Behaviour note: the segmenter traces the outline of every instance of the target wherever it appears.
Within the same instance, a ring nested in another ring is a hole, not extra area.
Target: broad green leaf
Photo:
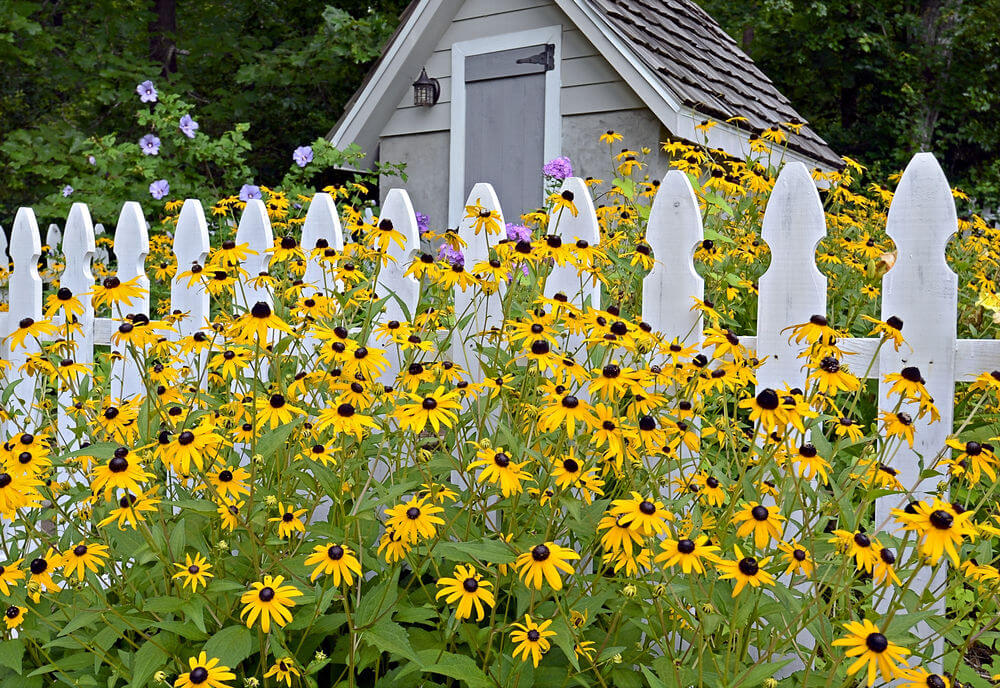
[[[168,655],[155,644],[147,641],[141,645],[134,655],[132,661],[132,680],[130,684],[131,688],[144,688],[157,670],[164,666],[168,659]]]
[[[511,563],[517,555],[508,544],[498,540],[486,539],[472,542],[440,542],[434,550],[451,560],[464,562],[475,561],[490,563]]]
[[[471,688],[487,687],[492,685],[489,679],[475,661],[469,656],[450,653],[442,653],[438,650],[426,650],[419,653],[423,665],[422,669],[425,673],[430,672],[441,674],[453,678],[458,679]]]
[[[385,617],[373,626],[363,632],[362,636],[364,640],[380,651],[387,652],[403,657],[412,661],[419,662],[417,655],[411,645],[405,629],[401,626]]]
[[[203,650],[211,657],[219,658],[221,664],[231,667],[236,667],[253,652],[254,646],[253,637],[249,629],[242,625],[233,625],[222,629],[210,638],[205,644]]]
[[[22,674],[22,661],[25,650],[23,642],[20,638],[15,638],[0,642],[0,665],[7,667],[13,670],[18,674]]]

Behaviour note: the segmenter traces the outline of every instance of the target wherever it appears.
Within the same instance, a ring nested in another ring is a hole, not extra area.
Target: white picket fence
[[[905,171],[889,210],[886,230],[897,246],[898,258],[882,282],[882,318],[902,318],[908,347],[882,347],[868,374],[873,379],[908,366],[919,367],[942,415],[939,424],[916,419],[914,447],[902,446],[892,459],[900,481],[918,496],[934,491],[938,478],[919,479],[921,464],[937,455],[953,428],[954,383],[1000,368],[1000,341],[957,339],[957,277],[945,263],[945,244],[957,230],[956,210],[948,182],[932,154],[916,154]],[[762,234],[771,251],[771,265],[759,282],[757,335],[740,337],[742,343],[767,360],[758,372],[758,387],[806,386],[799,346],[790,341],[785,328],[826,312],[827,284],[815,261],[815,248],[826,233],[823,208],[816,188],[804,164],[791,162],[780,173],[765,212]],[[703,280],[694,269],[693,250],[703,237],[700,207],[687,177],[676,169],[665,176],[653,202],[646,235],[657,262],[643,285],[643,319],[670,340],[676,337],[700,345],[704,326],[698,313],[691,310],[692,298],[704,298]],[[9,313],[0,320],[0,334],[11,334],[22,318],[42,318],[42,282],[37,269],[41,250],[38,226],[31,208],[19,209],[9,241],[14,268],[9,281]],[[382,318],[400,320],[416,311],[420,283],[402,273],[420,248],[414,208],[404,190],[389,191],[378,221],[388,220],[406,239],[405,248],[389,244],[395,261],[380,272],[377,294],[394,293]],[[59,283],[80,295],[95,286],[90,264],[95,254],[95,232],[87,206],[76,202],[69,213],[59,248],[66,264]],[[122,209],[113,240],[119,280],[138,277],[148,292],[144,263],[149,248],[146,224],[139,203],[129,202]],[[208,228],[200,202],[185,201],[175,231],[173,248],[180,273],[195,263],[203,265],[210,249]],[[600,242],[599,226],[589,191],[581,178],[568,178],[561,189],[573,192],[578,215],[563,212],[550,218],[550,227],[566,241]],[[255,251],[242,266],[251,279],[266,269],[274,239],[264,203],[250,200],[239,222],[236,241]],[[478,378],[477,338],[502,321],[499,298],[478,305],[473,316],[452,338],[451,357]],[[333,249],[343,249],[342,227],[332,197],[324,193],[315,195],[302,228],[301,244],[307,255],[321,238]],[[190,314],[177,325],[181,337],[204,327],[210,310],[207,290],[174,276],[171,287],[171,310]],[[573,302],[599,307],[599,289],[581,280],[574,267],[557,267],[546,283],[546,295],[564,292]],[[76,360],[91,363],[94,344],[108,345],[121,319],[96,318],[87,301]],[[465,219],[459,230],[468,266],[489,258],[486,232],[476,236],[472,219]],[[113,393],[126,398],[142,392],[139,371],[124,361],[113,372]],[[499,200],[490,184],[476,184],[467,202],[497,212],[504,223]],[[852,352],[867,366],[878,347],[877,338],[841,339],[841,347]],[[309,257],[303,281],[319,292],[334,288],[317,259]],[[245,280],[237,291],[237,306],[246,309],[258,301],[271,302],[271,294]],[[891,509],[909,501],[905,496],[878,499],[876,525],[885,523]],[[455,290],[455,312],[460,315],[472,306],[471,293]],[[30,351],[1,349],[16,371]],[[30,400],[29,379],[22,381],[16,399]],[[129,310],[149,315],[148,296]],[[880,403],[888,404],[886,383],[880,383]],[[51,228],[46,238],[55,243],[60,237]]]

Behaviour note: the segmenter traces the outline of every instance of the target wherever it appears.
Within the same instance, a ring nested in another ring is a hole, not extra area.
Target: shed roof
[[[741,150],[730,150],[732,141],[745,141],[750,134],[782,122],[806,122],[767,77],[711,17],[692,0],[553,0],[588,38],[672,134],[692,139],[691,116],[721,120],[742,117],[747,121],[741,125],[722,125],[709,136],[709,144],[740,156]],[[338,147],[357,142],[366,152],[371,150],[392,113],[383,104],[400,100],[411,81],[400,70],[427,59],[445,27],[461,8],[462,0],[413,0],[401,17],[401,23],[327,138]],[[806,124],[786,144],[794,155],[825,167],[843,167],[841,158]]]

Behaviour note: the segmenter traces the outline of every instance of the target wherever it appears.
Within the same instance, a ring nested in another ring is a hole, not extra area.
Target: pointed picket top
[[[37,320],[41,319],[42,303],[42,280],[38,271],[38,262],[41,255],[41,245],[38,226],[32,208],[22,207],[17,212],[12,229],[10,250],[13,267],[8,284],[9,293],[8,298],[9,308],[7,326],[2,334],[5,336],[16,329],[20,320],[27,317]],[[9,359],[8,349],[5,345],[0,348]]]
[[[123,283],[138,277],[138,283],[143,289],[144,294],[142,298],[146,305],[143,311],[135,310],[131,311],[148,313],[148,294],[149,282],[145,269],[145,261],[149,251],[149,240],[145,220],[139,203],[131,201],[124,204],[120,213],[114,236],[114,251],[118,265],[117,276]]]
[[[548,230],[550,235],[558,235],[564,244],[585,241],[592,246],[600,244],[600,230],[590,192],[583,179],[576,177],[570,177],[565,179],[557,194],[571,200],[577,212],[574,216],[569,208],[556,207],[549,217]],[[574,303],[581,306],[588,302],[591,307],[599,308],[599,288],[586,276],[582,278],[574,265],[554,266],[547,279],[544,291],[545,296],[550,298],[562,292]]]
[[[699,311],[692,310],[693,298],[704,299],[704,281],[695,269],[693,257],[696,246],[704,240],[701,210],[687,175],[678,170],[671,170],[665,176],[656,193],[647,224],[646,241],[651,248],[655,262],[651,271],[644,280],[642,317],[669,342],[676,340],[696,345],[701,343],[703,326]]]
[[[237,245],[246,244],[249,250],[253,252],[244,259],[241,266],[246,273],[237,287],[234,297],[235,304],[242,310],[251,308],[258,302],[273,303],[272,296],[267,288],[254,286],[253,282],[260,274],[268,271],[274,243],[273,233],[265,204],[259,199],[250,199],[246,204],[238,225],[236,236]]]
[[[316,193],[311,202],[302,229],[301,247],[306,257],[306,268],[303,278],[304,283],[317,290],[326,291],[333,287],[332,278],[324,276],[323,264],[318,258],[311,255],[318,242],[325,242],[328,247],[338,252],[343,251],[343,234],[340,220],[334,200],[328,192]]]
[[[381,209],[378,223],[388,220],[392,223],[394,229],[404,236],[404,246],[400,247],[394,240],[390,242],[387,251],[392,260],[380,270],[376,289],[379,299],[389,297],[385,302],[385,312],[381,320],[409,320],[414,316],[419,297],[419,282],[413,277],[404,274],[419,248],[419,233],[412,202],[404,189],[391,189],[387,195]]]
[[[45,237],[45,245],[48,246],[50,252],[55,251],[59,251],[62,241],[62,232],[59,226],[52,222],[47,229]]]
[[[99,236],[105,233],[105,229],[103,223],[98,223],[94,225],[94,232],[95,236]]]
[[[4,231],[2,226],[0,226],[0,264],[5,265],[8,263],[8,255],[7,251],[8,247],[8,242]]]
[[[490,212],[499,223],[500,231],[499,236],[489,236],[484,229],[477,234],[475,228],[476,217],[462,217],[458,229],[459,237],[467,244],[463,249],[466,267],[470,269],[478,262],[488,260],[490,245],[495,245],[502,239],[506,238],[505,227],[505,222],[500,203],[492,184],[480,182],[474,185],[470,192],[465,206],[478,206],[482,208],[482,212]]]
[[[763,219],[762,236],[770,248],[770,266],[759,281],[757,354],[765,362],[758,372],[758,388],[780,388],[786,385],[804,388],[807,373],[799,356],[806,345],[789,342],[789,327],[809,321],[813,315],[826,317],[827,279],[818,269],[815,259],[816,246],[826,235],[824,210],[815,183],[805,165],[799,161],[786,164],[780,173],[769,198]]]
[[[59,280],[59,286],[67,288],[81,300],[84,312],[78,318],[82,333],[77,337],[77,347],[74,357],[77,362],[88,364],[92,362],[94,337],[93,329],[94,317],[94,309],[91,298],[83,295],[92,291],[95,285],[95,278],[90,267],[96,250],[93,226],[88,206],[80,202],[72,204],[66,223],[62,243],[61,252],[66,266]]]
[[[187,336],[205,326],[209,315],[210,297],[204,286],[199,281],[189,285],[188,277],[180,278],[180,274],[190,270],[193,264],[203,266],[210,250],[209,238],[206,220],[201,202],[196,199],[186,199],[182,207],[174,234],[173,251],[177,261],[177,271],[171,282],[171,312],[188,314],[175,325],[181,336]]]

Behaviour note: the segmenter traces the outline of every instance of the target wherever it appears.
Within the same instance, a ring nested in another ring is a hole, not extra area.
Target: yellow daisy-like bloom
[[[295,665],[294,659],[290,657],[284,657],[275,662],[264,675],[264,678],[275,677],[278,682],[284,681],[289,688],[291,687],[293,677],[298,678],[302,674]]]
[[[526,663],[530,658],[536,668],[543,654],[550,650],[550,642],[548,638],[556,635],[556,631],[548,630],[553,620],[546,620],[539,624],[532,620],[529,615],[525,615],[525,624],[517,623],[511,624],[514,629],[511,633],[511,641],[517,644],[512,654],[514,658],[520,656]]]
[[[18,627],[23,623],[25,615],[28,610],[26,607],[21,607],[12,605],[7,607],[4,614],[4,619],[7,629],[10,630]]]
[[[321,432],[331,427],[336,435],[347,434],[353,436],[360,441],[363,437],[366,428],[377,429],[379,425],[369,416],[358,413],[354,405],[350,403],[340,403],[334,408],[328,408],[321,411],[317,416],[315,426],[316,432]]]
[[[904,683],[900,684],[900,688],[951,688],[950,678],[933,673],[922,667],[907,669],[904,665],[900,669]]]
[[[174,684],[174,688],[231,688],[227,682],[236,679],[235,674],[227,667],[220,664],[220,660],[216,658],[209,659],[205,652],[201,652],[199,656],[189,658],[189,671],[179,676]]]
[[[887,682],[897,678],[905,678],[905,655],[911,654],[909,650],[891,643],[875,624],[867,620],[859,622],[849,622],[842,625],[848,632],[848,636],[833,641],[832,645],[847,647],[846,656],[858,658],[848,668],[848,676],[867,668],[867,684],[870,688],[875,683],[877,674],[881,674],[882,680]]]
[[[135,277],[123,283],[116,276],[111,276],[104,279],[102,283],[95,286],[91,292],[94,307],[98,308],[104,305],[112,306],[119,305],[128,307],[132,305],[133,299],[140,298],[144,292],[138,282],[140,277]]]
[[[693,571],[702,575],[706,571],[702,559],[716,564],[722,560],[714,552],[719,551],[719,547],[707,544],[709,539],[705,534],[694,539],[684,538],[677,540],[669,538],[662,541],[660,546],[663,551],[655,556],[654,561],[663,563],[669,568],[679,565],[685,574],[689,574]]]
[[[753,534],[755,548],[763,549],[771,539],[781,540],[782,528],[781,523],[784,519],[775,507],[768,508],[756,502],[750,502],[743,505],[741,509],[733,513],[733,521],[740,524],[736,536],[743,537]]]
[[[489,589],[494,585],[489,581],[485,581],[473,566],[457,565],[454,570],[453,577],[444,577],[437,580],[437,585],[440,589],[436,595],[436,600],[444,596],[448,604],[458,603],[456,610],[456,618],[460,620],[471,618],[474,607],[477,621],[482,621],[485,615],[485,608],[495,606],[495,599],[493,594]]]
[[[301,518],[308,510],[304,508],[296,510],[290,503],[287,507],[280,501],[278,507],[280,515],[269,519],[269,522],[276,522],[279,524],[278,529],[278,535],[282,538],[289,538],[296,532],[305,533],[305,525]]]
[[[399,504],[384,511],[388,517],[386,526],[405,542],[409,544],[415,543],[422,539],[428,539],[434,537],[436,533],[436,526],[445,524],[444,520],[436,515],[443,512],[443,508],[430,503],[426,498],[422,498]]]
[[[79,581],[83,580],[87,570],[95,573],[106,564],[105,560],[108,556],[108,547],[100,544],[87,544],[80,542],[77,546],[64,552],[62,556],[63,574],[68,579],[75,574]]]
[[[296,416],[305,414],[301,408],[288,403],[284,395],[275,393],[265,397],[258,398],[255,403],[256,410],[259,419],[273,429],[291,422]]]
[[[800,573],[808,576],[812,574],[815,569],[815,563],[810,553],[794,540],[789,543],[783,542],[779,543],[778,547],[783,553],[782,557],[788,565],[784,573],[786,575],[791,575],[795,573]]]
[[[442,425],[450,428],[457,419],[457,413],[461,408],[458,391],[445,392],[444,386],[439,386],[432,394],[422,397],[409,393],[405,395],[417,403],[400,405],[392,414],[402,429],[418,433],[423,431],[429,424],[435,433],[439,431]]]
[[[55,325],[47,320],[36,321],[30,317],[19,320],[18,329],[14,330],[7,338],[10,343],[10,352],[25,346],[25,341],[30,337],[34,339],[38,339],[55,334],[57,330]]]
[[[255,582],[251,584],[251,589],[243,593],[240,601],[244,606],[240,615],[241,620],[245,617],[245,622],[248,628],[252,628],[255,621],[260,620],[261,630],[269,634],[272,622],[282,628],[293,619],[290,609],[296,605],[293,598],[303,595],[295,586],[283,585],[284,577],[266,575],[262,582]]]
[[[560,571],[571,576],[575,571],[568,561],[580,559],[580,555],[570,548],[563,547],[553,542],[547,542],[535,546],[528,552],[519,555],[515,562],[515,566],[525,585],[539,589],[543,587],[543,582],[547,582],[555,590],[562,590],[562,582]]]
[[[625,525],[643,535],[663,534],[667,532],[667,520],[673,520],[673,515],[667,511],[661,501],[646,498],[636,492],[631,492],[631,499],[622,499],[614,500],[608,513],[617,517],[620,524]]]
[[[151,474],[145,472],[136,457],[130,454],[128,448],[120,447],[114,451],[114,456],[105,463],[97,464],[91,472],[91,487],[95,494],[103,490],[105,495],[105,499],[109,499],[114,490],[124,490],[131,493],[142,493],[142,484],[153,478]]]
[[[469,472],[479,467],[483,469],[478,478],[478,482],[488,482],[492,484],[499,484],[502,495],[506,497],[523,492],[523,482],[532,479],[522,468],[530,462],[517,463],[511,460],[510,455],[502,447],[495,449],[481,449],[476,453],[479,460],[470,463],[468,467]]]
[[[313,548],[313,552],[305,561],[306,565],[315,567],[309,579],[313,581],[322,574],[333,575],[334,586],[340,586],[342,579],[347,586],[353,585],[355,575],[361,576],[362,569],[359,561],[353,551],[348,547],[338,544],[331,543],[326,545],[317,545]]]
[[[9,596],[11,588],[17,587],[19,581],[24,580],[25,576],[25,572],[19,568],[23,561],[22,558],[5,565],[0,565],[0,591],[5,596]]]
[[[172,576],[172,579],[182,579],[182,589],[190,585],[192,592],[197,592],[198,586],[207,587],[209,580],[207,579],[215,576],[207,571],[212,567],[205,557],[198,553],[192,558],[191,554],[185,553],[185,564],[176,563],[172,564],[180,570]]]
[[[912,514],[902,509],[893,509],[892,514],[905,530],[918,532],[920,539],[920,552],[929,559],[932,565],[936,565],[946,552],[956,567],[960,565],[960,560],[956,545],[960,547],[964,537],[975,540],[976,528],[970,521],[973,511],[958,512],[953,506],[935,497],[930,505],[922,501],[912,505]]]
[[[737,545],[734,549],[737,559],[733,561],[722,560],[715,565],[722,573],[718,579],[723,580],[731,579],[735,581],[735,586],[731,597],[736,597],[748,584],[752,587],[757,587],[774,584],[774,577],[762,568],[769,562],[770,558],[759,560],[753,557],[745,557]]]
[[[291,328],[282,320],[273,314],[271,306],[265,302],[257,302],[249,311],[233,321],[230,327],[229,335],[234,342],[241,344],[250,344],[259,343],[261,347],[266,345],[269,330],[292,334]]]

